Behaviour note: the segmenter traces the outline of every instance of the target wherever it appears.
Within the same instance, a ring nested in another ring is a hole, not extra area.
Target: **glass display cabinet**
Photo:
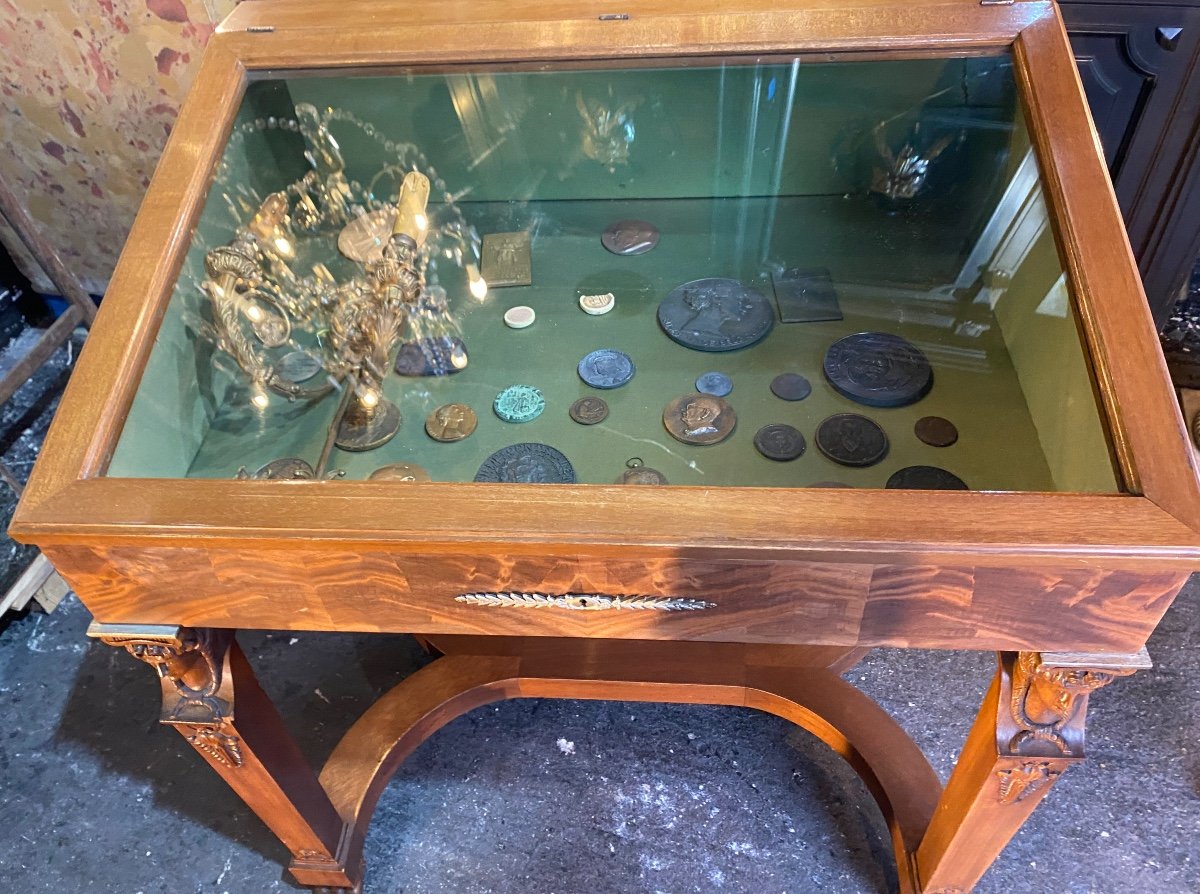
[[[332,890],[360,886],[363,838],[377,797],[404,755],[449,719],[490,700],[519,697],[616,698],[746,705],[786,716],[822,737],[862,774],[891,827],[903,892],[967,892],[1064,770],[1081,758],[1088,693],[1146,664],[1144,642],[1200,558],[1198,481],[1058,14],[1049,2],[821,3],[676,4],[284,2],[242,4],[213,37],[11,530],[44,550],[97,619],[90,633],[155,666],[163,685],[162,722],[175,726],[291,849],[296,880]],[[369,708],[317,775],[304,764],[232,637],[237,628],[411,632],[443,656]],[[838,675],[872,646],[997,650],[996,677],[947,787],[893,720]]]

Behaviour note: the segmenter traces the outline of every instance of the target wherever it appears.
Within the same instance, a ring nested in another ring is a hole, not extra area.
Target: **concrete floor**
[[[603,892],[887,892],[896,882],[882,819],[858,779],[814,738],[776,718],[741,709],[615,703],[527,701],[484,707],[450,724],[414,753],[384,793],[367,844],[366,894],[439,892],[505,894]],[[281,871],[286,852],[178,736],[156,725],[158,686],[149,669],[117,650],[85,640],[88,612],[70,596],[55,614],[19,617],[0,633],[0,695],[6,708],[0,743],[4,795],[0,810],[0,874],[5,892],[272,892],[297,890]],[[1150,643],[1156,669],[1113,684],[1092,701],[1088,762],[1067,774],[976,891],[1191,894],[1200,891],[1200,722],[1198,714],[1200,583],[1192,581]],[[428,660],[408,636],[252,633],[242,634],[243,645],[311,761],[318,765],[368,702]],[[992,668],[989,654],[876,651],[848,677],[884,704],[921,744],[942,776],[947,775]]]
[[[367,842],[365,894],[635,894],[701,892],[888,892],[896,881],[883,820],[856,776],[814,738],[779,719],[742,709],[590,702],[524,701],[481,708],[445,727],[410,758],[383,795]],[[85,640],[88,612],[71,596],[53,614],[0,618],[0,893],[243,894],[297,891],[281,870],[287,852],[177,735],[157,725],[158,685],[150,670],[123,652]],[[1188,585],[1149,644],[1156,669],[1110,685],[1092,700],[1087,763],[1067,774],[981,883],[977,892],[1193,894],[1200,891],[1200,649],[1200,577]],[[429,660],[408,636],[244,633],[241,642],[312,763],[319,766],[341,735],[372,700]],[[945,779],[992,672],[991,654],[879,650],[850,672],[849,678],[883,704],[913,735]],[[0,454],[23,477],[32,463],[70,360],[63,353],[0,413]],[[17,575],[28,553],[0,541],[0,579]],[[12,502],[0,487],[0,514],[11,513]]]

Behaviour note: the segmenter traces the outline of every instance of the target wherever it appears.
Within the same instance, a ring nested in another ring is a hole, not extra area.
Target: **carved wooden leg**
[[[916,864],[923,894],[964,894],[971,889],[1064,771],[1084,757],[1084,731],[1088,694],[1117,678],[1151,666],[1145,650],[1131,655],[1020,652],[999,654],[999,669],[917,853]]]
[[[156,669],[163,692],[161,722],[174,727],[208,762],[293,853],[291,872],[301,884],[341,889],[357,889],[361,881],[361,843],[353,838],[351,826],[344,824],[266,694],[261,689],[231,630],[92,623],[88,635],[123,649]]]

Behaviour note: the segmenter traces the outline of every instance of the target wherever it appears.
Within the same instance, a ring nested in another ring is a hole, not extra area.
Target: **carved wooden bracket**
[[[997,713],[998,797],[1001,804],[1017,804],[1047,790],[1068,767],[1084,758],[1084,735],[1088,697],[1094,691],[1121,677],[1151,666],[1144,648],[1140,653],[1122,655],[1036,652],[1000,653],[1000,702]]]
[[[1089,694],[1118,678],[1149,666],[1149,660],[1144,651],[1133,655],[1093,655],[1078,653],[1042,653],[1034,652],[1002,653],[1002,694],[1007,695],[1008,712],[998,716],[998,744],[1001,754],[1016,757],[1037,757],[1082,758],[1087,701]]]
[[[233,631],[219,629],[117,624],[112,625],[93,622],[87,634],[109,645],[126,649],[132,656],[152,666],[158,674],[162,689],[160,722],[178,727],[188,742],[216,763],[231,767],[241,767],[243,760],[239,738],[232,731],[234,697],[229,665],[229,647],[233,640]]]

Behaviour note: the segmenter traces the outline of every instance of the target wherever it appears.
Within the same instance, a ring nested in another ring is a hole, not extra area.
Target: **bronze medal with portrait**
[[[704,446],[716,444],[726,439],[733,431],[736,425],[736,414],[731,405],[722,398],[710,394],[691,393],[671,401],[663,411],[664,426],[670,435],[683,443]]]
[[[482,463],[474,479],[478,482],[511,483],[576,483],[576,473],[568,458],[554,447],[540,443],[519,443],[502,448],[491,455]]]
[[[657,313],[660,326],[671,339],[688,348],[709,352],[733,351],[754,344],[766,336],[774,325],[775,313],[771,302],[758,291],[737,280],[720,278],[707,278],[689,282],[674,288],[660,304]]]
[[[828,381],[843,396],[866,406],[885,408],[900,407],[915,403],[929,393],[933,383],[933,372],[928,359],[917,347],[898,335],[884,332],[862,332],[839,339],[827,350],[823,363],[823,370]]]

